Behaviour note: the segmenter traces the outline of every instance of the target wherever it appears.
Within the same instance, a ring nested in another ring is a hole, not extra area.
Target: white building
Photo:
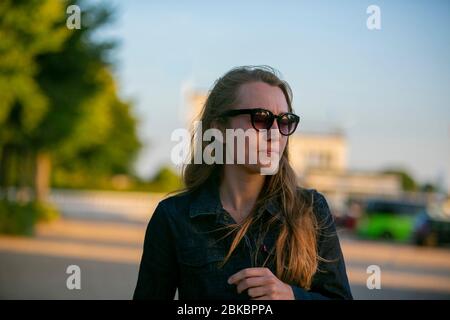
[[[315,189],[326,194],[328,200],[333,208],[338,211],[344,210],[346,202],[349,198],[356,199],[363,199],[369,197],[379,196],[388,197],[397,197],[401,195],[402,191],[400,178],[396,175],[365,171],[356,171],[348,168],[347,141],[345,137],[342,133],[337,132],[335,133],[297,133],[291,136],[289,142],[289,150],[290,160],[295,171],[298,176],[301,185]]]

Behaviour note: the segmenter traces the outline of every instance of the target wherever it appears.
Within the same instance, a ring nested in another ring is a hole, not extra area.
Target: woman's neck
[[[224,165],[224,171],[223,178],[220,185],[220,196],[223,208],[230,213],[237,223],[242,222],[247,217],[256,201],[259,194],[264,184],[265,176],[258,173],[248,173],[242,166],[234,165]]]

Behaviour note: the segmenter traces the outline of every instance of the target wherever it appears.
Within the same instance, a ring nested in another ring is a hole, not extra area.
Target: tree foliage
[[[133,159],[140,146],[136,133],[137,122],[132,112],[131,104],[119,98],[110,58],[115,45],[113,41],[99,40],[95,33],[111,20],[111,13],[104,5],[90,6],[84,1],[41,0],[21,1],[7,0],[0,3],[0,186],[4,191],[11,187],[30,187],[34,190],[33,195],[42,201],[45,197],[52,170],[67,171],[74,175],[107,176],[130,173]],[[81,9],[82,28],[69,30],[66,26],[66,7],[76,3]]]

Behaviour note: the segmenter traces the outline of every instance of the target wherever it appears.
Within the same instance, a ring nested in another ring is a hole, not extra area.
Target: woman
[[[203,132],[212,128],[224,133],[231,129],[255,132],[259,143],[245,143],[245,161],[239,163],[235,154],[232,164],[225,160],[210,164],[195,164],[193,153],[190,163],[185,166],[183,174],[186,190],[159,203],[148,225],[137,285],[134,295],[134,299],[173,299],[177,287],[180,299],[352,299],[342,253],[332,217],[326,200],[322,194],[313,189],[298,187],[296,177],[289,163],[288,152],[288,138],[296,129],[300,117],[293,113],[291,89],[288,84],[280,79],[271,67],[240,67],[233,69],[217,80],[209,94],[200,117]],[[255,148],[259,156],[268,156],[270,161],[249,162],[250,154]],[[261,174],[263,168],[273,165],[276,160],[277,169],[270,175]],[[227,140],[219,140],[228,151],[240,151],[236,145],[230,147]],[[207,146],[205,142],[197,147],[204,151]],[[280,134],[272,136],[267,130]]]

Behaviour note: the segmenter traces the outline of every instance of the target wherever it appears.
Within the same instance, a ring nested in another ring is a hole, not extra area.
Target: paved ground
[[[36,238],[12,237],[0,236],[0,298],[5,299],[130,299],[136,282],[142,244],[146,223],[91,220],[68,218],[52,224],[39,226]],[[450,299],[450,250],[445,248],[421,248],[405,245],[396,245],[355,240],[343,234],[341,240],[353,292],[355,299]],[[73,264],[81,267],[81,290],[67,290],[66,285],[66,267]],[[374,264],[380,266],[382,273],[380,290],[370,290],[366,288],[367,267]]]

